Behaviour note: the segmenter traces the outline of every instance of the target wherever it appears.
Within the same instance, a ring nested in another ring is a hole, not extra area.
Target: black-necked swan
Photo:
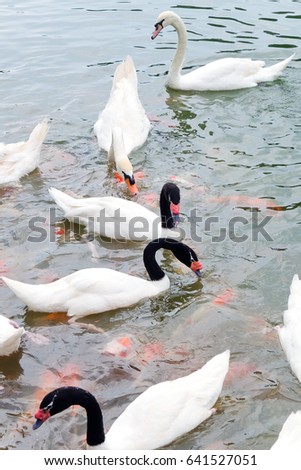
[[[141,103],[138,93],[137,74],[132,58],[128,56],[116,69],[109,98],[104,108],[100,113],[97,120],[94,125],[94,132],[97,138],[99,147],[108,152],[109,160],[115,161],[117,171],[119,175],[127,184],[132,194],[138,191],[136,185],[132,165],[128,157],[132,151],[142,146],[147,138],[151,128],[150,122]]]
[[[211,416],[214,411],[213,407],[221,392],[224,380],[229,368],[230,351],[228,350],[215,356],[200,369],[188,375],[174,380],[162,382],[149,387],[131,403],[115,421],[107,433],[105,434],[102,414],[99,404],[93,395],[84,389],[73,387],[63,387],[52,391],[44,397],[35,416],[36,421],[32,429],[36,429],[49,418],[73,405],[79,405],[85,408],[87,415],[87,429],[86,436],[88,448],[94,449],[121,450],[139,449],[148,450],[156,449],[167,445],[182,435],[194,429],[202,422]]]
[[[254,87],[263,82],[271,81],[278,77],[293,58],[295,54],[280,62],[265,68],[265,61],[254,60],[247,58],[224,58],[211,62],[188,73],[183,75],[181,74],[187,43],[187,32],[183,21],[180,16],[171,11],[164,11],[157,18],[154,31],[151,38],[155,39],[163,28],[169,25],[173,26],[176,30],[178,35],[178,43],[177,50],[170,67],[167,79],[167,85],[171,88],[186,91],[212,91],[240,89]]]
[[[23,141],[8,144],[0,143],[0,184],[5,184],[12,183],[17,181],[37,168],[40,158],[41,148],[47,134],[49,126],[47,118],[38,123],[31,133],[27,141]]]
[[[194,250],[185,244],[170,238],[162,238],[151,241],[144,249],[143,254],[144,264],[150,278],[149,280],[127,274],[119,271],[106,268],[89,268],[80,270],[50,283],[33,285],[2,277],[7,286],[33,311],[46,312],[66,312],[69,317],[73,317],[73,321],[80,317],[120,308],[125,308],[135,304],[146,298],[153,297],[169,289],[170,285],[169,279],[157,262],[155,256],[157,251],[162,248],[171,251],[178,260],[188,267],[200,278],[202,266]]]
[[[288,417],[284,423],[280,432],[278,438],[271,448],[270,450],[290,451],[295,450],[300,452],[301,446],[301,410],[291,413]]]
[[[290,294],[288,300],[288,307],[283,314],[283,326],[278,326],[276,327],[282,347],[285,353],[292,370],[301,383],[301,281],[296,273],[293,277],[290,288]]]
[[[65,193],[54,188],[50,188],[49,191],[56,203],[64,212],[65,217],[73,222],[85,225],[91,233],[118,240],[149,241],[157,238],[168,237],[181,239],[181,232],[174,230],[170,230],[175,227],[178,219],[180,198],[180,191],[178,186],[174,183],[168,182],[163,185],[160,195],[160,217],[154,212],[144,207],[136,202],[116,197],[103,197],[75,198]]]
[[[13,321],[2,315],[0,315],[0,356],[7,356],[17,351],[20,346],[21,338],[25,332],[24,328],[19,326],[15,321]]]

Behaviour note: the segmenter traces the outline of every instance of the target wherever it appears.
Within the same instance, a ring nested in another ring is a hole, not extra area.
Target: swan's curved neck
[[[161,238],[151,241],[145,248],[143,254],[143,262],[151,280],[154,281],[158,281],[164,278],[165,274],[157,262],[155,256],[157,251],[162,248],[172,251],[175,256],[179,259],[178,252],[182,249],[181,247],[183,244],[173,239],[167,238]]]
[[[180,191],[177,185],[171,182],[166,182],[162,188],[160,194],[160,204],[161,224],[162,228],[167,229],[172,229],[175,225],[174,214],[172,213],[171,204],[173,204],[173,209],[174,211],[177,205],[177,211],[179,211],[180,195]]]
[[[157,239],[149,243],[145,248],[143,254],[143,262],[151,280],[152,281],[156,281],[161,280],[165,276],[164,272],[158,264],[155,257],[157,251],[164,247],[163,240],[165,239]]]
[[[161,224],[162,228],[172,228],[174,225],[173,218],[170,207],[170,202],[166,197],[161,194],[160,199],[160,204]]]
[[[127,159],[127,156],[125,150],[124,142],[123,137],[123,133],[121,128],[117,126],[113,128],[112,135],[112,139],[111,146],[109,152],[109,157],[112,161],[114,159],[116,163],[117,164],[124,159],[128,160]]]
[[[86,409],[87,417],[87,444],[91,446],[95,446],[100,444],[105,441],[105,435],[104,431],[103,418],[101,410],[95,398],[91,394],[90,396],[94,399],[86,403],[86,406],[82,405]]]
[[[86,409],[87,417],[87,431],[86,436],[88,446],[94,446],[99,445],[105,441],[105,437],[102,412],[99,405],[94,396],[85,390],[75,387],[65,387],[59,389],[53,400],[53,410],[51,415],[53,415],[64,410],[73,405],[79,405]]]
[[[180,77],[180,74],[182,67],[184,61],[187,44],[187,34],[185,26],[181,18],[175,18],[172,23],[175,28],[177,32],[178,38],[178,43],[176,53],[173,59],[168,73],[169,79],[173,81]]]

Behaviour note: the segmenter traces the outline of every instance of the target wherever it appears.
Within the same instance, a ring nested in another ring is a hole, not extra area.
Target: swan
[[[291,413],[286,420],[280,432],[277,440],[270,449],[272,450],[280,450],[284,451],[289,450],[296,450],[300,451],[301,447],[301,410]]]
[[[7,356],[13,353],[18,350],[19,346],[20,346],[21,338],[25,332],[24,328],[19,326],[17,323],[9,319],[2,315],[0,315],[0,356]]]
[[[288,309],[283,314],[283,326],[278,326],[276,327],[281,345],[286,355],[292,370],[301,383],[301,281],[296,273],[293,277],[290,288],[290,294],[288,300]]]
[[[137,76],[135,66],[132,59],[129,55],[122,63],[117,66],[114,76],[110,95],[105,107],[100,113],[97,120],[94,125],[94,131],[100,148],[108,152],[109,160],[115,161],[116,167],[118,174],[127,184],[132,193],[137,193],[132,166],[128,156],[132,151],[142,146],[146,140],[150,131],[151,125],[139,98],[137,84]]]
[[[120,308],[125,308],[135,304],[144,299],[155,296],[169,289],[170,281],[155,259],[156,252],[162,248],[170,250],[179,261],[194,271],[197,276],[201,277],[202,266],[198,259],[196,253],[188,246],[171,238],[160,238],[150,242],[144,249],[143,256],[144,264],[151,280],[145,279],[107,268],[89,268],[80,270],[57,280],[51,283],[34,285],[21,282],[4,277],[1,278],[11,290],[33,311],[46,312],[67,312],[67,316],[73,317],[73,321],[80,317]]]
[[[47,394],[40,403],[39,409],[35,415],[36,421],[32,429],[37,429],[50,417],[75,404],[85,408],[87,415],[87,447],[93,449],[114,450],[153,450],[167,445],[182,435],[192,430],[213,414],[215,410],[213,407],[221,392],[224,380],[229,368],[230,351],[226,350],[210,359],[202,368],[186,376],[152,385],[136,398],[123,412],[116,420],[105,435],[102,413],[98,403],[93,395],[84,389],[73,387],[61,387]]]
[[[257,86],[261,82],[271,81],[278,77],[293,58],[295,54],[276,64],[265,68],[265,62],[246,58],[224,58],[214,61],[191,72],[181,76],[181,71],[184,59],[187,43],[187,32],[183,21],[178,15],[171,11],[164,11],[157,18],[154,31],[151,38],[155,39],[163,28],[169,25],[173,26],[176,30],[178,35],[178,47],[169,70],[167,81],[167,85],[171,88],[186,91],[209,91],[230,90],[248,88]]]
[[[31,133],[27,141],[23,141],[9,144],[0,143],[0,184],[6,184],[18,181],[21,177],[33,171],[38,166],[40,157],[41,148],[47,134],[49,128],[47,119],[45,119],[36,126]]]
[[[156,238],[167,237],[177,238],[180,234],[176,231],[170,230],[175,226],[179,216],[180,191],[177,185],[171,182],[167,182],[162,188],[160,195],[160,208],[161,218],[155,213],[135,202],[116,197],[106,197],[74,198],[54,188],[50,188],[49,192],[59,207],[64,211],[65,217],[74,222],[85,225],[92,233],[114,239],[123,240],[130,240],[141,241],[152,240]]]

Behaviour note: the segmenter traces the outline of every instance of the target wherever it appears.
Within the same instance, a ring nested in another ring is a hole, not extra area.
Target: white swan
[[[280,432],[277,440],[270,449],[279,451],[277,450],[287,451],[296,450],[300,451],[301,447],[301,410],[299,411],[291,413],[286,420]]]
[[[145,248],[143,254],[144,264],[151,280],[147,280],[118,271],[105,268],[87,268],[75,272],[51,283],[34,285],[24,283],[4,277],[1,278],[13,292],[33,311],[46,312],[66,312],[69,317],[77,318],[102,312],[131,306],[146,298],[155,296],[169,288],[170,280],[158,264],[155,258],[156,252],[162,248],[170,250],[178,260],[190,268],[200,277],[202,266],[193,250],[185,244],[169,238],[161,238],[151,241]]]
[[[283,314],[283,327],[277,326],[276,328],[279,336],[280,342],[290,364],[292,371],[301,383],[301,282],[297,274],[294,274],[290,288],[290,293],[288,301],[288,309]]]
[[[75,404],[85,407],[87,414],[87,446],[93,449],[130,450],[139,449],[150,450],[165,446],[184,434],[190,431],[212,415],[214,411],[213,407],[221,392],[224,380],[229,368],[230,351],[227,350],[215,356],[200,369],[186,376],[171,381],[167,381],[151,386],[134,400],[115,421],[109,431],[105,434],[101,409],[93,395],[82,389],[74,387],[62,387],[51,392],[44,397],[35,416],[37,420],[33,426],[35,430],[49,418]]]
[[[38,124],[31,133],[28,140],[20,142],[8,144],[0,143],[0,184],[6,184],[18,181],[23,176],[33,171],[38,166],[40,157],[41,148],[48,131],[48,120],[46,118]]]
[[[2,315],[0,315],[0,356],[7,356],[17,351],[20,345],[21,339],[22,336],[25,332],[24,328],[19,326],[17,323],[9,319]]]
[[[144,109],[139,98],[137,86],[137,76],[135,67],[132,58],[128,57],[116,68],[109,98],[104,109],[100,113],[98,119],[94,125],[94,131],[97,137],[99,147],[107,151],[110,160],[115,160],[117,171],[120,177],[124,179],[132,193],[136,193],[135,181],[132,166],[128,156],[132,151],[142,146],[147,139],[151,126]]]
[[[265,62],[246,58],[224,58],[214,61],[187,74],[181,76],[181,71],[187,45],[187,34],[185,26],[182,20],[178,15],[171,11],[163,11],[156,20],[155,29],[151,37],[154,40],[162,29],[169,25],[173,26],[176,30],[178,35],[178,45],[177,50],[169,70],[167,81],[167,86],[174,89],[192,91],[211,91],[240,89],[254,87],[259,83],[273,80],[278,77],[294,56],[294,54],[284,60],[269,67],[264,68]]]
[[[161,218],[155,213],[135,202],[116,197],[106,197],[74,198],[54,188],[48,189],[51,195],[57,204],[64,212],[66,218],[73,222],[85,225],[91,233],[119,240],[124,240],[145,241],[163,237],[181,238],[180,232],[171,230],[176,225],[175,221],[179,213],[180,191],[177,185],[173,183],[166,183],[162,188],[160,195],[160,208]]]

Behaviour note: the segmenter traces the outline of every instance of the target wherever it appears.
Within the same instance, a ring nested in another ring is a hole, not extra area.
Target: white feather
[[[277,329],[281,344],[293,372],[301,383],[301,282],[297,274],[295,274],[292,280],[288,302],[288,309],[283,314],[283,327],[278,326]]]
[[[301,447],[301,411],[296,411],[298,412],[293,412],[289,415],[284,424],[280,432],[277,440],[270,449],[272,450],[280,450],[285,452],[293,450],[300,451]]]
[[[41,148],[47,134],[49,128],[47,119],[45,119],[34,128],[27,141],[8,144],[0,143],[0,184],[6,184],[17,181],[25,175],[33,171],[39,164]]]
[[[20,327],[14,322],[2,315],[0,315],[0,356],[7,356],[18,350],[20,345],[22,335],[26,332],[23,327]]]

